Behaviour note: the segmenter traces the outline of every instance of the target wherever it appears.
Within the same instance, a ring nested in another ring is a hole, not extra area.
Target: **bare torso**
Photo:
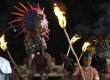
[[[99,77],[97,70],[95,68],[91,67],[87,70],[83,67],[82,67],[84,75],[86,80],[100,80],[98,79]],[[83,80],[83,78],[80,72],[80,71],[78,73],[74,75],[73,80]],[[76,69],[76,70],[80,70],[79,69],[80,68]]]

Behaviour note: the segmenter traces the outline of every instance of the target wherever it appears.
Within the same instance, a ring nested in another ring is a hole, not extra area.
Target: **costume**
[[[23,32],[25,36],[24,41],[24,43],[26,47],[26,50],[28,54],[29,58],[28,65],[29,65],[29,69],[33,69],[31,68],[33,65],[31,64],[35,64],[34,66],[37,67],[35,66],[40,66],[40,68],[43,67],[43,69],[41,70],[45,71],[43,66],[47,66],[48,63],[50,66],[51,62],[51,60],[50,62],[51,58],[50,55],[47,55],[44,57],[43,56],[37,57],[37,53],[40,52],[38,53],[43,54],[45,53],[44,50],[47,49],[46,41],[50,38],[48,36],[49,34],[50,29],[49,31],[48,27],[48,22],[46,18],[46,15],[44,13],[44,9],[40,9],[40,8],[39,4],[33,6],[31,3],[27,2],[27,3],[29,6],[28,8],[23,4],[19,2],[19,5],[22,7],[20,8],[16,6],[13,7],[15,8],[19,11],[17,12],[12,12],[12,14],[17,15],[17,18],[14,20],[10,22],[9,23],[9,24],[13,24],[13,26],[11,27],[18,29],[15,31],[20,31],[16,34],[15,38],[16,37],[22,34]],[[42,64],[40,65],[41,64],[37,64],[41,61]],[[39,72],[38,69],[37,71]],[[48,58],[46,57],[48,56]]]
[[[12,71],[9,61],[1,57],[0,58],[0,80],[9,80],[10,76],[10,75],[12,72]]]
[[[28,40],[29,36],[33,41],[33,43],[40,43],[41,39],[43,42],[46,42],[42,40],[46,40],[41,38],[48,38],[49,29],[48,28],[48,23],[46,17],[46,15],[44,13],[44,9],[40,9],[39,4],[38,4],[35,6],[32,5],[28,2],[27,2],[30,8],[29,9],[21,3],[19,1],[19,5],[24,9],[20,9],[19,7],[14,6],[14,8],[15,8],[19,11],[17,12],[11,12],[12,14],[17,15],[16,19],[10,22],[9,23],[9,24],[13,24],[12,28],[13,26],[13,28],[17,28],[17,27],[21,29],[21,30],[16,36],[16,37],[22,33],[25,32],[25,40]]]

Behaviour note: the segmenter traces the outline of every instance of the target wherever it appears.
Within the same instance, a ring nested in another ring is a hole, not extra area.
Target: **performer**
[[[102,80],[110,80],[110,59],[106,59],[105,70],[105,72],[102,76]]]
[[[25,39],[24,39],[27,51],[27,52],[29,55],[32,54],[32,58],[33,58],[33,54],[36,54],[39,47],[40,46],[44,47],[45,50],[47,48],[46,41],[47,40],[49,39],[48,35],[50,30],[48,28],[48,22],[46,18],[46,15],[44,13],[44,9],[41,9],[39,5],[40,4],[34,5],[30,4],[32,3],[27,2],[27,5],[28,3],[29,7],[27,7],[21,3],[19,1],[19,5],[22,7],[20,8],[16,6],[13,7],[15,8],[19,11],[17,12],[12,12],[12,14],[17,15],[17,18],[9,23],[9,24],[18,23],[12,26],[14,28],[18,27],[19,29],[17,30],[21,29],[21,31],[14,37],[16,37],[22,33],[24,32],[25,36]],[[30,65],[32,64],[31,61],[31,57],[29,63],[29,68],[31,67]]]
[[[22,7],[20,8],[16,6],[13,7],[19,11],[17,12],[12,12],[12,14],[17,15],[17,18],[9,23],[10,24],[16,23],[15,25],[11,26],[14,28],[19,27],[16,29],[20,30],[21,28],[21,31],[14,37],[16,37],[22,33],[24,32],[25,36],[25,37],[24,41],[26,46],[26,50],[28,54],[28,66],[31,71],[31,68],[33,72],[36,72],[41,73],[42,71],[45,72],[47,67],[48,67],[49,72],[53,71],[52,70],[52,65],[51,56],[43,50],[47,49],[46,41],[50,38],[48,37],[50,30],[48,28],[48,22],[46,18],[46,15],[44,13],[44,9],[40,9],[40,8],[39,4],[35,5],[33,5],[28,2],[26,3],[30,6],[28,7],[27,7],[21,3],[19,1],[19,5]],[[19,22],[17,23],[15,22]],[[35,69],[37,70],[34,70]]]
[[[39,49],[38,47],[35,53],[36,54],[30,54],[29,59],[29,65],[31,68],[32,69],[33,68],[38,70],[32,70],[38,73],[40,73],[42,71],[47,71],[46,67],[47,67],[49,72],[53,71],[52,70],[52,62],[51,55],[50,55],[46,52],[45,52],[43,47],[41,46],[39,46]]]
[[[9,61],[2,57],[0,57],[0,80],[10,80],[10,75],[12,72],[11,66],[9,62]]]
[[[99,80],[99,74],[97,70],[93,67],[91,66],[92,60],[92,54],[89,52],[85,52],[83,55],[83,66],[82,67],[84,75],[86,80]],[[76,80],[83,80],[79,67],[78,66],[74,69],[73,74],[73,79]]]

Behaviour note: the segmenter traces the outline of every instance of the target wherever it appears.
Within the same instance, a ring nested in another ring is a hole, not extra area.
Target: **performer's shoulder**
[[[97,72],[97,69],[95,67],[91,67],[91,70],[95,72]]]

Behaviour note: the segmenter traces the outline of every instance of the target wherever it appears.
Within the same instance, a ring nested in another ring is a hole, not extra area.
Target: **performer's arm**
[[[73,72],[72,78],[75,80],[78,80],[80,74],[79,67],[76,67]]]
[[[98,71],[95,69],[94,72],[94,80],[100,80]]]

